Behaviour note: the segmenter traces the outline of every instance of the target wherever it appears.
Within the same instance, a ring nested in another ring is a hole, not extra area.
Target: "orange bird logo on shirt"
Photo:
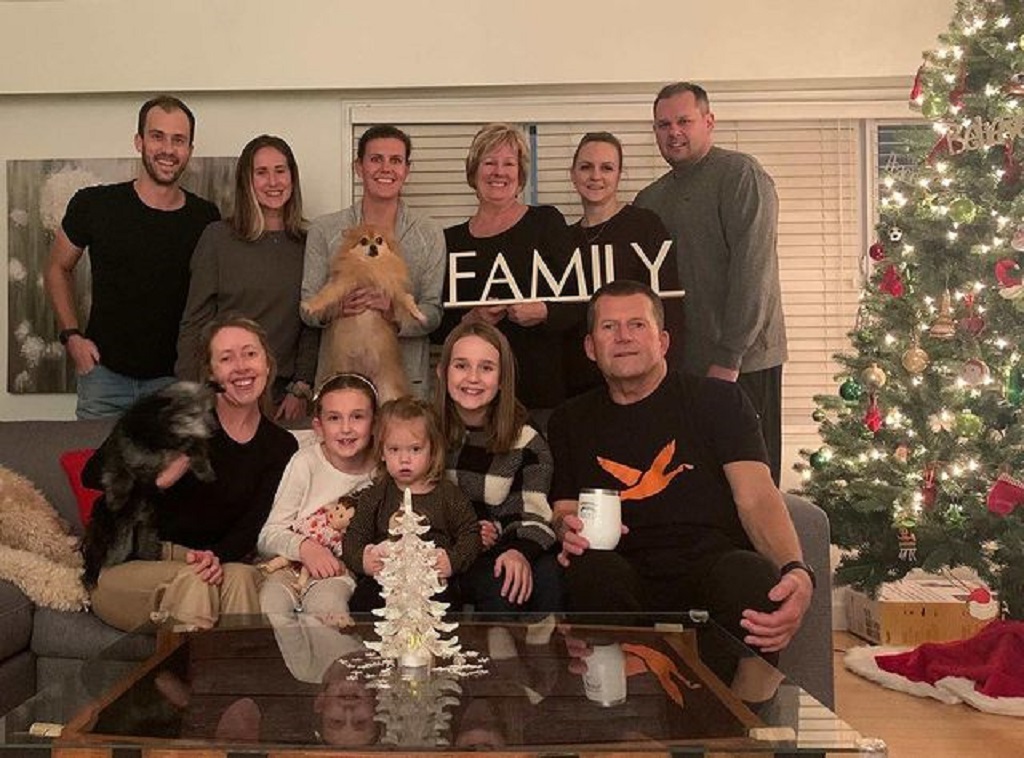
[[[641,471],[629,466],[598,456],[597,461],[600,467],[629,488],[620,492],[620,501],[640,500],[657,495],[665,489],[678,474],[687,469],[693,469],[693,465],[683,463],[670,470],[666,470],[675,454],[676,443],[673,439],[661,449],[647,471]]]

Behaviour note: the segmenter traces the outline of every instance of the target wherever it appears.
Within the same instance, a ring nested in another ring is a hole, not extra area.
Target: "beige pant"
[[[240,563],[222,563],[223,579],[221,585],[211,585],[202,581],[185,559],[186,548],[165,542],[161,561],[130,561],[103,569],[91,594],[92,607],[95,614],[106,623],[124,631],[131,631],[150,621],[153,611],[165,612],[181,623],[207,628],[212,627],[222,614],[256,614],[260,613],[259,592],[262,576],[254,566]]]
[[[292,585],[298,579],[298,572],[289,566],[269,574],[260,590],[259,602],[262,612],[267,615],[282,615],[287,617],[301,610],[322,618],[347,614],[349,601],[355,588],[355,580],[348,574],[311,581],[301,597]]]

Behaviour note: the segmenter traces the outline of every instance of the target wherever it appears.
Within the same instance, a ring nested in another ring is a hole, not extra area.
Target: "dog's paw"
[[[404,293],[399,301],[404,311],[414,320],[425,326],[428,320],[427,316],[419,309],[412,295],[408,293]]]
[[[326,312],[326,304],[322,303],[319,298],[314,297],[313,299],[300,302],[300,308],[301,312],[305,319],[315,321],[321,324],[327,324],[330,320]]]
[[[194,458],[191,463],[191,467],[194,474],[199,480],[206,482],[210,482],[216,479],[215,473],[208,459],[204,457],[199,458]]]

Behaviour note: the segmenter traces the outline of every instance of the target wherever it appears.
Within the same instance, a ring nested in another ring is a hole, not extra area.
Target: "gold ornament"
[[[861,377],[862,383],[871,389],[876,390],[885,386],[887,380],[887,376],[884,370],[875,363],[873,363],[861,372]]]
[[[900,462],[905,464],[908,460],[910,451],[909,446],[904,443],[900,443],[896,448],[893,455]]]
[[[935,321],[929,329],[929,334],[936,339],[947,340],[951,339],[955,336],[956,330],[956,323],[952,316],[951,294],[947,289],[942,296],[938,315]]]
[[[911,374],[920,374],[927,368],[930,362],[930,357],[919,345],[915,336],[911,346],[902,354],[901,361],[904,368]]]

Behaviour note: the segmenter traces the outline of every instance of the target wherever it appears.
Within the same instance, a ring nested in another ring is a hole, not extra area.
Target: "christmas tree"
[[[429,529],[423,518],[412,510],[411,490],[406,489],[403,504],[391,529],[391,534],[399,539],[390,544],[379,577],[385,602],[384,608],[373,611],[384,619],[375,623],[375,630],[381,637],[380,642],[368,642],[367,646],[385,658],[397,660],[402,666],[427,666],[433,658],[451,658],[457,656],[461,649],[455,636],[445,639],[440,636],[457,628],[457,624],[443,621],[443,615],[449,604],[431,599],[444,588],[436,568],[437,550],[433,543],[421,538]]]
[[[955,566],[971,566],[996,591],[1011,617],[1024,618],[1024,430],[1021,407],[1024,396],[1024,291],[1020,264],[1024,247],[1024,146],[1024,11],[1021,0],[958,0],[953,20],[934,50],[926,52],[910,93],[911,105],[933,124],[934,132],[911,165],[888,174],[880,191],[878,236],[867,252],[871,267],[849,353],[836,358],[843,367],[838,395],[816,397],[823,447],[805,452],[803,493],[829,511],[834,542],[847,551],[837,571],[837,580],[870,591],[919,567],[932,572]]]

